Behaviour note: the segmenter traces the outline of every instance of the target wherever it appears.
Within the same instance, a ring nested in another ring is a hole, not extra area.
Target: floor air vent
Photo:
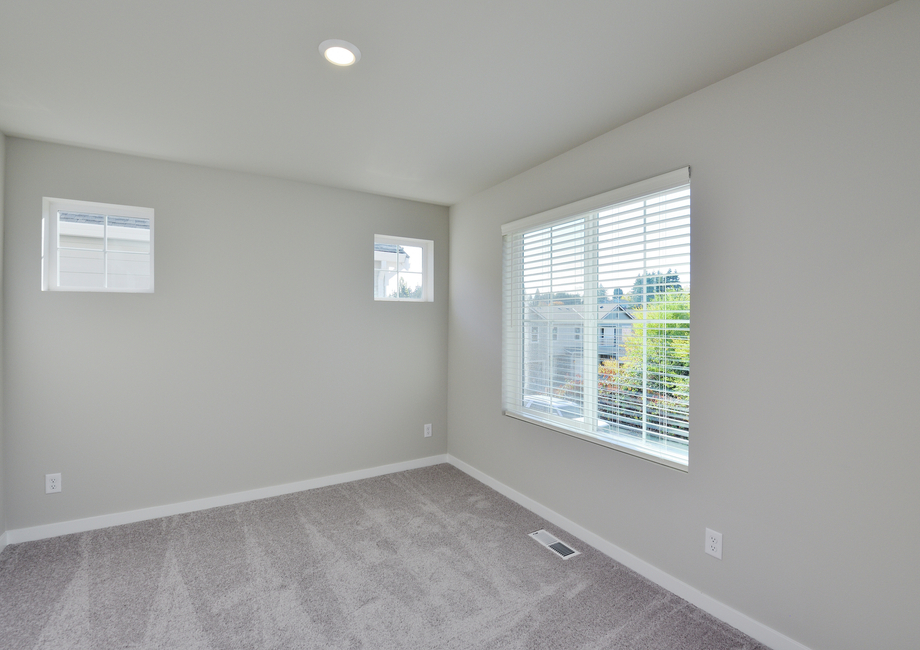
[[[580,554],[580,552],[572,548],[567,544],[561,541],[543,529],[528,534],[534,539],[552,551],[563,559],[568,559]]]

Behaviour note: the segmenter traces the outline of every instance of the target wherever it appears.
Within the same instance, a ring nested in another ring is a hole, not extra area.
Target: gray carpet
[[[35,649],[306,649],[473,648],[506,649],[766,650],[763,646],[577,540],[448,464],[440,465],[290,495],[74,535],[8,546],[0,556],[0,645],[4,650]],[[584,553],[565,562],[526,535],[544,527]]]

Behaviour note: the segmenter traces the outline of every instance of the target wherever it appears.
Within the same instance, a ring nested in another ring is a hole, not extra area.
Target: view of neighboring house
[[[625,358],[624,340],[632,334],[634,317],[630,312],[630,303],[617,297],[598,306],[599,311],[604,314],[598,321],[585,322],[585,306],[581,304],[557,304],[561,301],[538,302],[527,307],[525,321],[527,325],[524,346],[524,392],[528,395],[554,395],[579,382],[585,367],[585,350],[587,345],[592,356],[590,367],[595,368],[605,360],[619,361]]]
[[[73,212],[60,212],[57,217],[57,269],[60,285],[66,287],[93,288],[104,287],[141,290],[148,289],[151,284],[151,219]]]
[[[407,271],[410,267],[410,259],[404,247],[394,244],[375,243],[374,252],[374,278],[375,284],[374,297],[385,297],[396,290],[396,279],[400,271]]]
[[[430,289],[425,292],[426,256],[431,259],[430,247],[432,243],[421,240],[401,239],[379,235],[375,237],[374,262],[374,299],[391,299],[430,300]],[[428,244],[429,252],[425,253],[422,247]],[[430,277],[430,267],[427,273]]]

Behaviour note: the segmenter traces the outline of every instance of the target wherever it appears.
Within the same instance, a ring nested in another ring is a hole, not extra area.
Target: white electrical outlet
[[[424,427],[424,437],[431,437],[432,435],[432,424],[425,424]]]
[[[55,493],[61,492],[61,476],[60,472],[55,474],[46,474],[45,478],[46,480],[46,494]]]
[[[705,552],[720,560],[722,559],[722,534],[707,528],[706,530],[705,545]]]

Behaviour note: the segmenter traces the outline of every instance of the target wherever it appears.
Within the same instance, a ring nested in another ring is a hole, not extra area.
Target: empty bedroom
[[[0,28],[0,650],[332,649],[908,650],[920,647],[918,436],[920,232],[920,0],[859,0],[500,0],[492,2],[250,0],[1,0]]]

